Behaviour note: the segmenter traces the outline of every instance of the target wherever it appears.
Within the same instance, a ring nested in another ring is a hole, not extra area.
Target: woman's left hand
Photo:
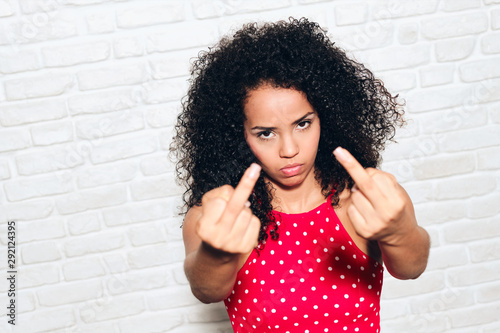
[[[411,235],[418,227],[412,203],[407,193],[397,182],[393,175],[374,168],[364,169],[358,161],[345,149],[338,147],[333,153],[355,182],[355,186],[351,190],[351,202],[347,209],[347,213],[357,233],[363,238],[397,246],[404,243],[406,236]]]

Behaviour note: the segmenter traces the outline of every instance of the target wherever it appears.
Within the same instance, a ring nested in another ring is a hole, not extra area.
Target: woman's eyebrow
[[[259,130],[268,131],[272,131],[277,129],[277,127],[256,126],[255,126],[250,129],[252,130]],[[294,125],[296,125],[300,123],[310,116],[315,114],[315,112],[309,112],[303,116],[292,123]]]

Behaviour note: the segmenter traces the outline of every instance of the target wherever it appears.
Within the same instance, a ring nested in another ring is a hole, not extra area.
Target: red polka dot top
[[[234,332],[238,333],[257,332],[309,333],[324,332],[380,332],[379,308],[383,276],[383,266],[360,250],[354,243],[338,218],[328,197],[328,201],[309,212],[298,214],[289,214],[273,212],[279,225],[280,236],[278,241],[268,240],[264,248],[258,252],[255,249],[239,272],[232,292],[225,303]]]

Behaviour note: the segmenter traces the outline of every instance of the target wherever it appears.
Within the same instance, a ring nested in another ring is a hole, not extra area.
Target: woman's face
[[[306,181],[314,181],[314,166],[320,135],[320,121],[316,112],[308,101],[305,94],[294,89],[276,88],[269,85],[264,85],[249,92],[244,108],[246,119],[244,126],[245,138],[250,148],[258,160],[268,179],[275,185],[282,187],[291,187],[299,185]]]

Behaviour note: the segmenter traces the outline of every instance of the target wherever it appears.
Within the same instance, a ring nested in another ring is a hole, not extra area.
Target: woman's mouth
[[[301,170],[302,164],[290,164],[292,165],[288,165],[280,169],[280,171],[286,175],[286,176],[291,177],[296,175],[299,174],[300,170]]]

